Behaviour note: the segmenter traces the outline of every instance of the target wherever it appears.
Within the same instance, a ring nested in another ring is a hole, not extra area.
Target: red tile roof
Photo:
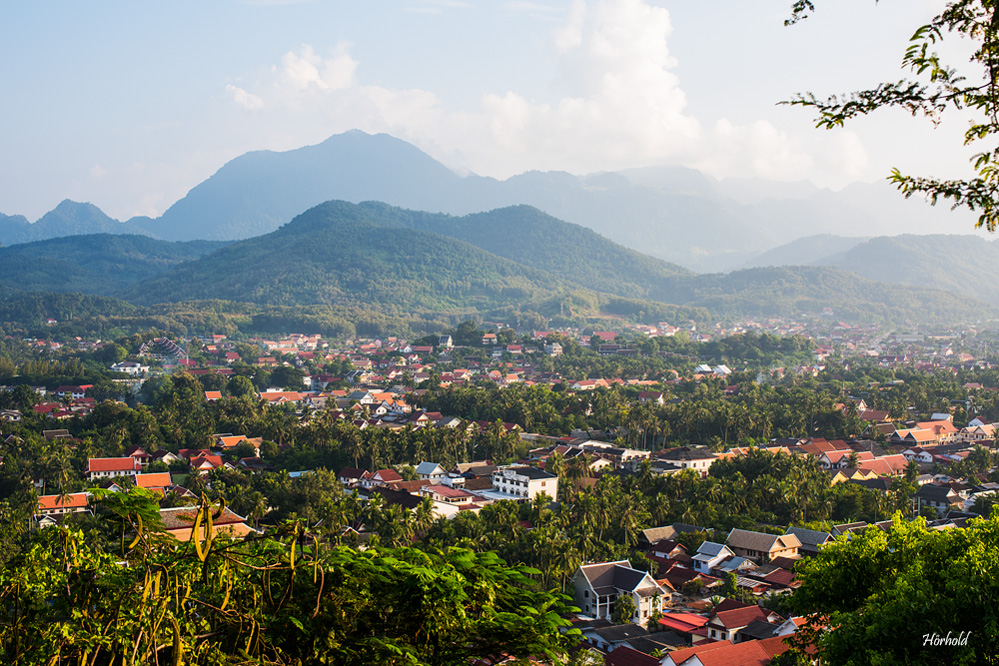
[[[669,656],[675,664],[681,664],[695,654],[699,656],[705,652],[719,649],[726,646],[732,646],[731,641],[721,641],[697,644],[693,647],[669,652]]]
[[[666,627],[684,632],[689,632],[694,629],[704,626],[707,622],[707,618],[697,615],[686,613],[669,612],[664,614],[659,620],[659,623]]]
[[[757,641],[749,641],[732,645],[724,646],[714,650],[710,650],[697,655],[699,661],[705,666],[766,666],[770,661],[772,657]]]
[[[622,645],[606,655],[604,662],[605,666],[659,666],[660,660],[647,654],[636,650],[626,645]]]
[[[765,620],[767,613],[758,606],[749,606],[745,608],[740,608],[718,612],[713,615],[710,621],[711,625],[723,627],[726,629],[734,629],[744,627],[754,620]]]

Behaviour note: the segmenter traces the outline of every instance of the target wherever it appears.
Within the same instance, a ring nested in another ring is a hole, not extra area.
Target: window
[[[588,599],[589,597],[589,592],[588,590],[584,590],[584,592],[583,597]]]

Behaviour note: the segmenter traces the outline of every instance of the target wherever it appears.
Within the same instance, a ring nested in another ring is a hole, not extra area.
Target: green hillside
[[[93,234],[80,236],[71,236],[16,245],[0,249],[0,263],[4,268],[0,283],[24,290],[68,292],[114,295],[136,283],[183,262],[203,256],[221,247],[224,243],[216,241],[165,242],[143,236],[125,235]]]
[[[137,285],[127,293],[131,299],[146,303],[216,298],[272,305],[361,304],[388,312],[434,311],[441,312],[486,310],[543,298],[570,284],[551,274],[501,258],[461,241],[419,231],[380,226],[372,211],[344,202],[328,202],[303,213],[277,231],[230,245],[206,257],[187,263]]]
[[[832,308],[835,318],[850,321],[867,321],[957,323],[994,318],[998,313],[993,306],[973,298],[959,298],[952,293],[941,290],[875,282],[844,271],[825,267],[780,267],[751,269],[720,275],[705,275],[679,281],[673,302],[705,308],[718,315],[795,316],[801,314],[821,314],[825,308]]]
[[[974,236],[933,235],[929,236],[903,235],[902,236],[874,238],[847,251],[829,255],[815,261],[816,265],[831,266],[853,272],[872,280],[922,287],[946,289],[964,298],[973,298],[999,305],[999,287],[990,273],[999,260],[999,245]]]
[[[560,220],[529,206],[514,206],[460,217],[401,209],[378,202],[364,202],[358,207],[375,216],[380,224],[403,227],[447,236],[465,241],[496,255],[553,273],[587,288],[626,297],[658,299],[674,277],[694,275],[689,270],[623,247],[587,228]]]

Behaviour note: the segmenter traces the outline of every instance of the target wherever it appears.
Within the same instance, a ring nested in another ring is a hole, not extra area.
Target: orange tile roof
[[[75,508],[86,507],[88,503],[88,495],[84,492],[70,494],[64,499],[59,495],[45,495],[38,497],[38,508],[40,511],[53,510],[63,508]]]
[[[88,462],[88,468],[91,473],[96,472],[132,472],[140,470],[142,465],[135,459],[131,457],[123,457],[121,458],[91,458]]]
[[[158,473],[150,473],[138,474],[135,479],[136,485],[142,488],[161,488],[168,487],[172,485],[171,477],[169,472],[160,472]]]

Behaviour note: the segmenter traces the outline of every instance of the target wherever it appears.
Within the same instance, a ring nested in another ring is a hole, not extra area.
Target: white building
[[[512,466],[495,470],[492,474],[493,491],[490,495],[505,495],[508,497],[498,499],[532,500],[538,495],[544,493],[554,500],[558,495],[558,476],[538,468],[527,466]]]
[[[432,462],[421,462],[416,468],[416,472],[420,479],[430,480],[433,483],[437,483],[447,476],[447,473],[440,464]]]
[[[631,595],[636,610],[630,620],[637,624],[644,624],[656,610],[661,611],[669,595],[647,572],[634,569],[627,560],[581,566],[575,575],[573,581],[576,592],[575,601],[584,614],[599,619],[610,619],[617,601],[622,596]]]
[[[115,372],[128,374],[134,376],[138,376],[146,374],[149,370],[149,366],[145,366],[137,362],[130,362],[126,361],[118,363],[112,365],[110,369]]]

